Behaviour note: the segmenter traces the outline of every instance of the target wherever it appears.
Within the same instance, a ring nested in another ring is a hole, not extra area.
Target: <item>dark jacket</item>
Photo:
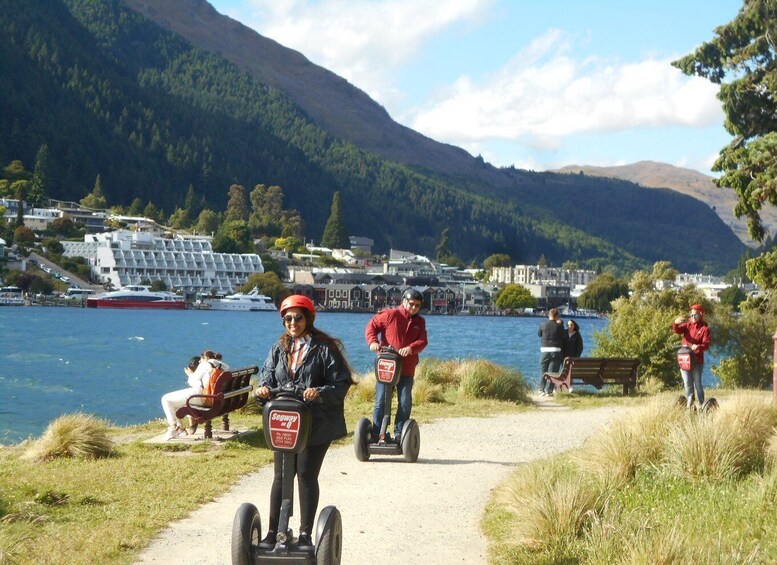
[[[259,386],[277,387],[289,383],[299,384],[304,388],[316,388],[320,394],[321,402],[310,403],[313,418],[309,445],[320,445],[345,436],[347,432],[344,416],[344,400],[351,383],[351,373],[345,364],[331,352],[329,346],[312,338],[306,355],[301,366],[297,368],[294,378],[290,375],[287,356],[278,341],[273,345],[263,366],[259,380]]]
[[[548,320],[540,325],[538,332],[538,335],[541,339],[541,347],[558,347],[564,353],[567,340],[567,331],[562,324],[557,323],[555,320]]]
[[[580,357],[583,351],[583,341],[579,331],[577,331],[572,334],[568,336],[567,346],[564,353],[565,357]]]

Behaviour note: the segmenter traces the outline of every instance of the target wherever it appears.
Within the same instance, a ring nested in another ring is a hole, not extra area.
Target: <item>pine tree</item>
[[[331,211],[330,216],[327,222],[322,237],[321,246],[334,249],[350,249],[350,241],[343,218],[340,203],[340,194],[337,190],[333,196]]]
[[[229,187],[229,199],[227,205],[225,217],[225,221],[248,221],[249,217],[249,210],[245,186],[234,184]]]
[[[102,184],[101,176],[98,174],[96,178],[93,191],[80,200],[80,204],[86,208],[97,209],[107,209],[107,201],[104,195]]]

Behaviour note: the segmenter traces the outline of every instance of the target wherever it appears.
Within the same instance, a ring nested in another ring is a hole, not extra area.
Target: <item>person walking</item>
[[[704,360],[704,353],[709,347],[711,343],[711,335],[709,327],[704,320],[704,310],[701,304],[692,304],[687,319],[679,315],[672,324],[672,331],[683,336],[681,344],[691,349],[694,354],[696,363],[691,365],[690,370],[681,370],[681,375],[683,380],[688,408],[693,407],[694,399],[694,391],[700,406],[704,403],[704,392],[702,384],[702,376]]]
[[[567,332],[562,325],[558,323],[559,311],[555,308],[551,308],[548,312],[548,320],[540,325],[538,332],[541,341],[540,354],[540,372],[539,395],[543,396],[552,395],[554,386],[552,382],[544,378],[545,372],[559,372],[567,342]]]
[[[419,354],[428,345],[425,319],[419,314],[423,301],[423,295],[417,290],[410,288],[404,291],[402,303],[399,307],[381,311],[370,320],[365,329],[365,338],[370,350],[375,353],[379,352],[381,347],[391,346],[403,357],[402,374],[396,386],[398,403],[394,426],[394,440],[400,443],[402,426],[410,418],[412,407],[412,392],[415,370],[419,360]],[[373,415],[373,442],[377,440],[385,409],[383,400],[386,384],[376,381],[375,400]]]
[[[302,548],[312,547],[313,524],[319,500],[320,489],[318,478],[323,461],[331,442],[345,436],[347,432],[344,414],[344,399],[352,381],[351,370],[343,352],[342,342],[315,327],[315,306],[309,298],[301,295],[291,295],[281,303],[280,312],[284,331],[270,350],[261,372],[255,397],[268,400],[272,389],[288,384],[298,385],[303,388],[303,399],[311,403],[312,421],[310,439],[304,451],[294,455],[299,494],[300,522],[298,545]],[[274,452],[274,475],[270,499],[270,511],[267,535],[260,543],[260,547],[270,549],[275,546],[282,501],[283,453]]]

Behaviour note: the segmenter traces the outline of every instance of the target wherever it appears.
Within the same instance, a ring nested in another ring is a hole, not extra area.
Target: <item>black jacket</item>
[[[577,331],[571,335],[568,335],[567,347],[565,351],[565,357],[580,357],[583,351],[583,341],[579,331]]]
[[[564,353],[567,340],[567,331],[562,324],[557,323],[555,320],[548,320],[540,325],[538,332],[538,335],[541,339],[541,347],[558,347]]]
[[[287,357],[278,341],[273,345],[263,366],[259,380],[259,386],[277,387],[289,383],[299,384],[305,388],[315,388],[320,392],[321,403],[314,402],[310,405],[313,418],[309,445],[318,445],[333,441],[346,435],[347,431],[344,416],[344,400],[351,383],[351,373],[338,357],[332,354],[329,347],[313,338],[301,366],[297,368],[294,378],[290,374]]]

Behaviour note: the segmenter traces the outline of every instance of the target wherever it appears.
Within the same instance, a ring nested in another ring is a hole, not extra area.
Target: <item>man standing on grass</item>
[[[562,325],[557,320],[560,312],[555,308],[551,308],[548,312],[548,321],[542,323],[538,331],[538,335],[541,339],[540,358],[540,376],[539,393],[541,396],[552,395],[554,386],[550,380],[544,380],[543,375],[547,372],[559,372],[562,363],[567,339],[567,333]]]

